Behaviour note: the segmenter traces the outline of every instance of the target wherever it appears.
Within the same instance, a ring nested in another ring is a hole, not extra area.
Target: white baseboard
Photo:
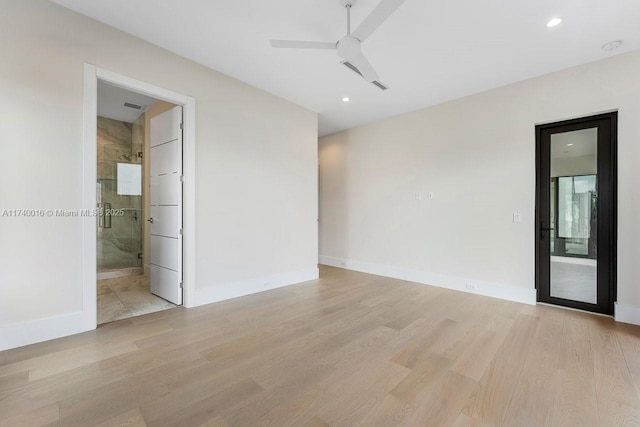
[[[481,282],[474,280],[429,273],[421,271],[359,261],[349,260],[326,256],[320,256],[320,264],[403,280],[471,293],[507,300],[532,305],[536,305],[536,290],[532,289]],[[476,287],[472,290],[467,286]]]
[[[226,300],[295,284],[318,279],[319,277],[319,271],[317,267],[311,269],[291,272],[230,283],[204,288],[196,288],[193,307]]]
[[[82,327],[83,321],[82,311],[68,314],[2,326],[0,326],[0,351],[15,348],[58,338],[79,333],[84,331]]]
[[[615,321],[629,324],[640,325],[640,308],[629,306],[622,305],[618,303],[615,303],[614,316]]]

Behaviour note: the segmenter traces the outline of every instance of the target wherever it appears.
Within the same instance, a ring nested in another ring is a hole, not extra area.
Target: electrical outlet
[[[468,282],[466,284],[466,288],[469,290],[477,290],[477,284]]]
[[[347,267],[347,263],[346,261],[342,261],[341,264],[342,267]]]
[[[422,193],[418,192],[416,192],[415,195],[415,199],[418,200],[422,200]]]
[[[430,200],[434,199],[434,194],[433,192],[429,192],[428,195],[428,199]]]
[[[513,213],[513,223],[521,223],[522,221],[522,215],[519,213]]]

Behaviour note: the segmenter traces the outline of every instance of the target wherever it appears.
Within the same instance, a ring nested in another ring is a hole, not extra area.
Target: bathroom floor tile
[[[161,298],[154,295],[150,292],[150,280],[148,276],[130,276],[110,279],[98,280],[98,324],[105,323],[164,310],[176,307],[177,306]]]

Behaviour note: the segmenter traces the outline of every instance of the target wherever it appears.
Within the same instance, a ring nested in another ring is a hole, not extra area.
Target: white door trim
[[[96,209],[97,159],[97,81],[102,80],[111,84],[168,102],[182,106],[184,123],[183,136],[183,173],[184,177],[183,192],[183,303],[184,307],[194,307],[195,283],[195,98],[143,82],[85,63],[83,83],[83,173],[82,209]],[[84,216],[82,220],[83,239],[82,248],[82,331],[94,330],[97,326],[97,217]]]

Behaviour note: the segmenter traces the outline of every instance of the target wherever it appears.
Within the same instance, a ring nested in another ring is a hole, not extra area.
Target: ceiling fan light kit
[[[361,48],[362,43],[370,36],[400,7],[405,0],[382,0],[353,33],[351,31],[351,23],[350,12],[352,7],[356,4],[357,0],[339,0],[339,3],[347,10],[347,35],[336,42],[291,41],[287,40],[271,40],[272,47],[277,48],[335,49],[342,59],[341,63],[381,90],[386,90],[389,88],[379,81],[379,77],[374,68],[364,55]]]

